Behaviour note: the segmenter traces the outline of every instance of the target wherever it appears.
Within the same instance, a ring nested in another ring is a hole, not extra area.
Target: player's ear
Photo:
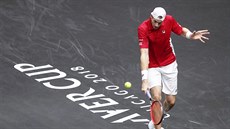
[[[153,17],[154,16],[150,15],[150,18],[153,19]]]

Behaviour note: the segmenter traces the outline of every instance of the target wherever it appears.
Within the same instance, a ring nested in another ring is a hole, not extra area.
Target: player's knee
[[[155,95],[153,96],[154,100],[161,101],[161,96],[159,95]]]
[[[167,112],[173,108],[175,104],[175,100],[174,99],[172,100],[166,100],[164,103],[164,108],[166,112]]]
[[[170,106],[174,106],[176,101],[176,99],[169,99],[171,100],[167,100],[167,102]]]

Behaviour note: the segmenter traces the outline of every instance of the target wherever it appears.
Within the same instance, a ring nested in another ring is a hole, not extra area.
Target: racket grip
[[[149,99],[152,100],[152,98],[149,90],[148,89],[146,93]]]

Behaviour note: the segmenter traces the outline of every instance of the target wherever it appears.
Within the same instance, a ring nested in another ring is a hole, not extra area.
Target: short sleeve
[[[173,32],[178,35],[181,35],[182,33],[182,27],[172,16],[172,32]]]
[[[148,39],[147,32],[144,28],[140,27],[138,27],[138,39],[140,48],[148,48],[148,43],[149,45]]]

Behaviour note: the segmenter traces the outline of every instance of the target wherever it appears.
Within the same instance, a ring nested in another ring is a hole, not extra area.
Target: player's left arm
[[[198,40],[199,40],[204,43],[206,42],[203,40],[209,40],[209,38],[204,35],[207,35],[211,33],[207,30],[203,30],[195,31],[192,32],[188,29],[184,27],[182,28],[182,32],[181,36],[186,37],[187,39]]]

